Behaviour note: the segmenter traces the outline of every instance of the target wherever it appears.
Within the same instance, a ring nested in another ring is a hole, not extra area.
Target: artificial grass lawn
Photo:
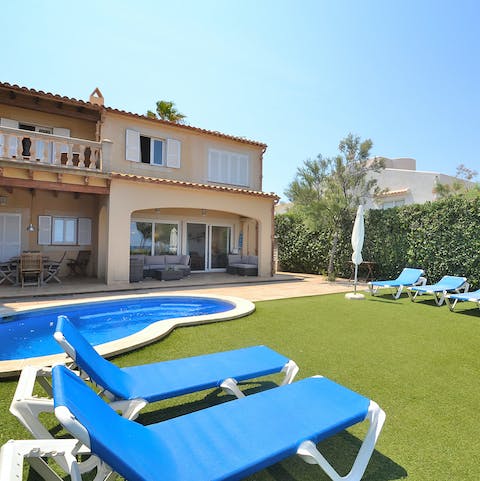
[[[396,301],[386,296],[358,301],[347,301],[342,294],[255,303],[257,310],[253,315],[234,321],[177,329],[161,342],[114,359],[120,366],[152,362],[260,344],[265,344],[295,360],[300,367],[298,378],[322,374],[376,401],[386,411],[387,419],[375,452],[364,476],[365,481],[382,481],[406,478],[411,481],[478,480],[480,476],[480,380],[479,342],[480,312],[471,302],[458,306],[458,313],[451,313],[446,306],[438,307],[426,296],[412,304],[406,297]],[[230,399],[217,391],[186,396],[150,406],[138,420],[147,424]],[[307,465],[295,456],[248,479],[258,481],[304,481],[329,479],[319,467]],[[349,467],[365,430],[361,425],[322,443],[323,452],[343,474]],[[0,408],[1,416],[0,445],[12,438],[30,437],[8,411],[16,383],[0,382]],[[245,385],[246,390],[262,389],[281,378],[272,376],[269,382]],[[28,480],[39,479],[31,473]]]

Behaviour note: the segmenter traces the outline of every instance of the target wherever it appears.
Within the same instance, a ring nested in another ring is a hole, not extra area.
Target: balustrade
[[[43,165],[62,166],[100,171],[102,170],[102,143],[86,140],[28,131],[6,127],[0,127],[0,158],[19,161],[32,161]]]

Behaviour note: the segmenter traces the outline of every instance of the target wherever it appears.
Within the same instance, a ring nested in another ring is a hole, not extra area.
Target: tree
[[[156,112],[148,110],[146,115],[150,118],[160,118],[161,120],[165,120],[181,124],[184,123],[185,115],[181,113],[177,110],[173,101],[158,100],[156,104]]]
[[[440,198],[444,198],[456,195],[464,195],[469,192],[473,195],[478,195],[479,189],[479,184],[471,184],[478,175],[477,171],[468,168],[463,164],[457,165],[455,180],[450,184],[444,184],[437,182],[434,188],[434,193]]]
[[[370,160],[370,151],[373,144],[369,138],[363,141],[359,137],[349,133],[339,144],[339,154],[330,158],[324,158],[320,153],[315,160],[308,159],[297,170],[296,177],[290,184],[285,193],[289,200],[294,203],[294,209],[302,214],[308,224],[313,228],[319,230],[326,227],[332,232],[332,244],[330,249],[329,262],[327,271],[329,278],[334,278],[334,264],[339,237],[344,226],[351,226],[356,208],[360,202],[364,204],[366,197],[378,192],[377,180],[368,173],[379,172],[384,166],[384,159],[376,157]]]

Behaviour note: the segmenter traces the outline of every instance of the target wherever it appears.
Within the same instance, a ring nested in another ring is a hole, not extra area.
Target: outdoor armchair
[[[376,403],[326,378],[319,376],[305,379],[292,384],[261,392],[230,403],[225,403],[158,423],[145,426],[119,416],[74,373],[63,366],[54,366],[52,373],[56,417],[64,427],[103,461],[96,479],[108,479],[110,468],[130,481],[186,481],[239,480],[295,454],[310,464],[318,464],[332,480],[358,481],[362,478],[371,456],[385,420],[385,414]],[[342,478],[316,448],[315,444],[367,419],[370,426],[349,474]],[[75,460],[76,450],[64,439],[69,472],[73,481],[81,481],[80,472]],[[3,455],[0,462],[6,463],[12,477],[22,470]]]
[[[426,285],[427,279],[423,276],[425,270],[413,268],[404,268],[398,277],[392,280],[386,280],[370,281],[367,285],[372,296],[375,296],[380,288],[388,288],[393,289],[392,295],[394,299],[398,299],[405,287],[409,287],[417,285]]]
[[[418,295],[429,294],[433,294],[436,305],[441,306],[445,299],[446,293],[453,292],[460,293],[460,291],[467,292],[469,287],[466,277],[450,276],[444,276],[440,281],[435,284],[429,285],[409,287],[407,291],[412,302],[414,302]]]

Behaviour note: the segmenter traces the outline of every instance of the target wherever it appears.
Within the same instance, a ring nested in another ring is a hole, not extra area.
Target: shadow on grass
[[[468,303],[472,305],[471,306],[467,306],[459,305],[456,307],[454,312],[452,312],[452,316],[460,315],[460,316],[464,315],[472,317],[480,318],[480,309],[476,306],[473,305],[473,303]]]
[[[394,305],[400,305],[399,300],[403,298],[403,296],[398,300],[394,299],[391,294],[381,294],[375,296],[367,297],[367,299],[376,302],[386,303]]]

